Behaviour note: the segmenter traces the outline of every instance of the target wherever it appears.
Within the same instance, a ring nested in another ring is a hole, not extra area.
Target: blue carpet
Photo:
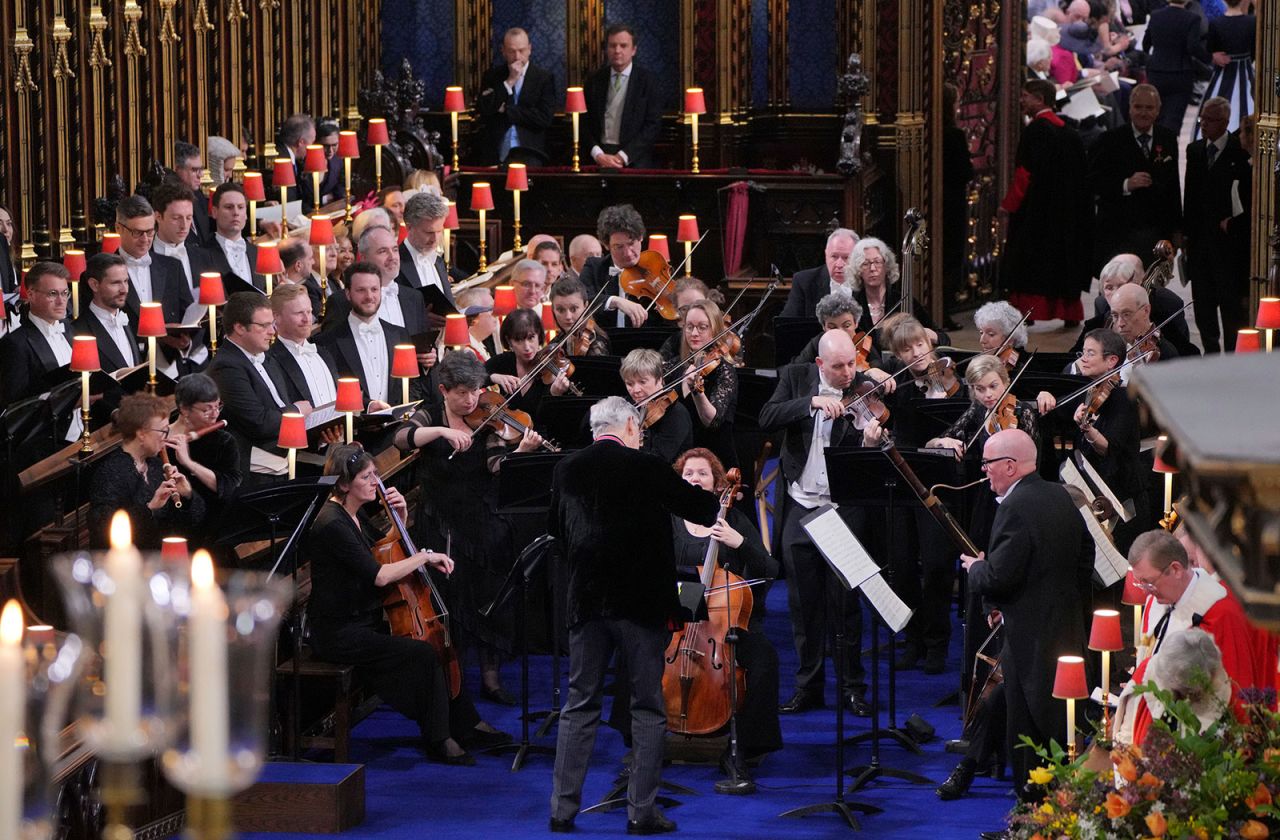
[[[519,773],[510,773],[511,757],[480,756],[476,768],[449,768],[426,761],[416,746],[416,726],[384,708],[363,722],[354,732],[352,762],[367,763],[367,815],[364,823],[346,836],[403,840],[431,835],[461,838],[546,837],[551,781],[551,757],[531,756]],[[830,708],[781,718],[786,746],[765,759],[754,774],[760,788],[754,796],[733,797],[716,794],[712,786],[721,776],[715,768],[687,765],[666,767],[663,778],[700,791],[667,814],[679,824],[678,836],[713,838],[827,838],[851,834],[834,813],[782,820],[778,814],[795,807],[834,800],[835,714]],[[935,709],[932,704],[957,687],[961,638],[957,627],[946,674],[926,677],[918,669],[898,674],[898,723],[917,712],[938,730],[919,757],[886,740],[881,747],[882,765],[919,774],[933,780],[927,787],[885,777],[846,797],[884,808],[884,813],[860,816],[863,836],[920,840],[923,831],[931,838],[975,838],[980,831],[998,829],[1013,802],[1010,783],[977,778],[968,798],[942,803],[933,792],[959,758],[944,751],[944,740],[958,737],[961,725],[956,705]],[[601,725],[583,804],[594,804],[608,792],[625,750],[617,733]],[[781,657],[783,701],[790,696],[795,659],[783,584],[769,592],[766,629]],[[578,815],[577,835],[625,836],[625,809],[607,813]],[[551,698],[550,657],[531,659],[531,707],[546,708]],[[500,729],[519,736],[519,712],[480,701],[480,712]],[[870,747],[861,744],[846,749],[848,766],[867,763]],[[504,667],[505,684],[514,694],[519,688],[518,662]],[[870,721],[846,716],[847,735],[868,731]],[[308,835],[246,834],[244,838],[278,838]],[[828,703],[834,698],[834,680],[829,676]],[[554,746],[554,731],[542,743]]]

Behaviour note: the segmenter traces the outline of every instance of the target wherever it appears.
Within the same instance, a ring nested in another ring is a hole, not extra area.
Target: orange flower
[[[1107,795],[1105,804],[1108,818],[1113,819],[1122,818],[1128,814],[1131,809],[1130,805],[1123,797],[1116,793],[1112,792]]]
[[[1128,754],[1123,754],[1118,760],[1114,760],[1117,767],[1117,770],[1122,778],[1129,782],[1134,782],[1138,777],[1138,771],[1136,766]]]
[[[1152,812],[1145,817],[1145,822],[1149,831],[1153,837],[1160,837],[1164,836],[1167,830],[1167,822],[1161,812]]]
[[[1239,829],[1240,836],[1246,840],[1263,840],[1269,837],[1269,828],[1263,823],[1256,820],[1249,820],[1242,825]]]
[[[1252,810],[1256,812],[1262,807],[1272,803],[1272,796],[1270,791],[1263,783],[1259,782],[1256,787],[1253,793],[1245,798],[1245,804]]]
[[[1274,748],[1268,748],[1264,750],[1263,757],[1264,761],[1268,763],[1280,763],[1280,749]]]
[[[1137,784],[1142,787],[1157,787],[1162,785],[1162,782],[1150,772],[1144,772],[1142,776],[1137,780]]]

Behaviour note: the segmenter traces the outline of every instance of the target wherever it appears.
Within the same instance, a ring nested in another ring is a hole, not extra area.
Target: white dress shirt
[[[370,400],[387,401],[389,365],[385,336],[379,318],[372,319],[371,323],[364,323],[354,313],[348,315],[348,320],[362,364]]]
[[[381,301],[378,313],[378,318],[401,327],[406,326],[402,308],[399,299],[399,284],[393,281],[382,287]]]
[[[805,466],[800,477],[789,485],[788,492],[792,499],[805,508],[813,509],[830,502],[830,491],[824,449],[830,444],[833,422],[823,411],[816,411],[814,418],[814,430]],[[820,371],[818,396],[842,397],[842,391],[827,384]]]
[[[121,253],[125,260],[130,280],[139,298],[139,302],[146,303],[155,301],[150,269],[152,259],[149,253],[138,259],[133,258],[127,254]]]
[[[91,302],[89,306],[90,310],[103,325],[111,339],[119,350],[127,367],[136,364],[136,347],[129,338],[126,330],[129,320],[127,313],[121,310],[110,312],[105,309],[98,307],[96,303]]]
[[[436,256],[434,252],[429,255],[418,251],[406,238],[405,245],[413,260],[414,265],[422,282],[421,289],[431,285],[443,290],[443,286],[436,269]]]
[[[237,348],[246,355],[253,365],[258,374],[267,386],[271,394],[275,401],[277,408],[284,408],[286,404],[264,366],[265,358],[265,353],[252,354],[236,343]],[[228,343],[236,344],[234,341]]]
[[[171,245],[163,241],[157,235],[153,246],[154,250],[162,255],[175,258],[182,264],[188,285],[193,296],[193,300],[198,298],[197,286],[193,279],[189,256],[184,242],[177,245]]]
[[[311,396],[311,402],[315,407],[336,401],[336,386],[331,372],[321,357],[315,344],[309,341],[295,342],[280,336],[279,341],[283,344],[297,362],[306,380]]]
[[[220,234],[215,234],[215,240],[218,246],[223,252],[233,273],[248,283],[252,283],[252,272],[248,262],[247,253],[247,242],[242,238],[231,240],[227,239]]]
[[[29,315],[29,323],[37,329],[43,336],[53,352],[59,367],[70,365],[72,352],[70,344],[65,334],[65,325],[61,322],[50,322],[34,315]]]

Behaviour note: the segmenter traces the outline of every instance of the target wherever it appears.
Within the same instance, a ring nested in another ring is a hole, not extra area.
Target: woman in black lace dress
[[[523,378],[536,365],[535,358],[545,343],[545,334],[540,315],[530,309],[515,309],[504,318],[499,333],[502,344],[507,350],[494,356],[484,364],[491,383],[499,386],[504,396],[512,393]],[[548,386],[539,375],[523,385],[510,404],[511,408],[528,412],[536,421],[542,401],[549,396],[561,396],[569,390],[569,379],[560,374]]]
[[[729,359],[724,359],[705,377],[693,376],[680,384],[681,400],[692,417],[694,427],[693,440],[695,446],[710,449],[728,469],[737,466],[738,462],[733,433],[733,425],[738,396],[738,383],[736,369]],[[669,345],[664,346],[664,359],[669,367],[675,363],[710,349],[709,342],[723,330],[723,320],[719,306],[709,300],[700,300],[681,308],[679,356],[671,355]],[[689,364],[668,374],[667,381],[672,382],[690,372],[700,360],[696,357]]]
[[[195,373],[184,377],[178,382],[174,396],[179,416],[172,424],[166,444],[170,450],[171,460],[189,475],[194,492],[203,498],[207,509],[204,533],[210,537],[224,507],[236,493],[243,480],[235,439],[225,428],[207,432],[203,431],[218,422],[222,405],[216,383],[207,374]],[[195,432],[203,432],[195,441],[190,439]]]

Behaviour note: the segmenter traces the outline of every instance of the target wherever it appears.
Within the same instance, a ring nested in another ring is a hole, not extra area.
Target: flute
[[[167,452],[167,447],[162,447],[160,454],[163,467],[165,480],[171,479],[178,471],[177,467],[171,464]],[[180,494],[175,493],[172,497],[174,503],[175,509],[181,509],[183,504]]]

